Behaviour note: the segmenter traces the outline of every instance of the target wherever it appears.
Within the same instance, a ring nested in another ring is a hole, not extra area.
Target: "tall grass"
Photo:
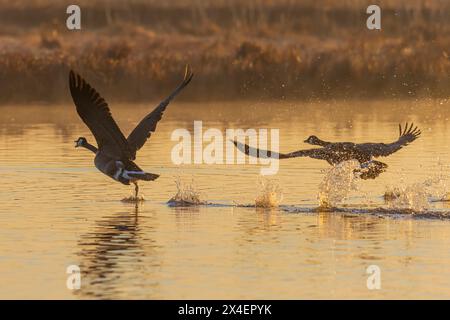
[[[8,103],[29,101],[56,102],[68,100],[67,73],[70,68],[77,70],[98,88],[103,95],[117,100],[138,101],[159,98],[179,81],[185,63],[190,62],[196,74],[195,82],[183,97],[187,99],[273,98],[278,99],[379,96],[384,97],[448,96],[450,92],[450,2],[437,0],[379,1],[382,10],[382,31],[370,31],[365,27],[366,7],[374,1],[355,0],[337,1],[251,0],[247,1],[227,0],[174,0],[163,4],[158,1],[79,1],[82,11],[82,31],[68,31],[65,27],[65,1],[0,1],[0,103]]]

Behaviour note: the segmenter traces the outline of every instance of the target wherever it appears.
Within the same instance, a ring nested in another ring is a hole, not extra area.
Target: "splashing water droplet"
[[[389,209],[407,210],[416,211],[423,211],[429,209],[428,196],[425,187],[422,183],[415,183],[410,185],[404,186],[400,186],[390,187],[385,193],[384,197],[387,203]]]
[[[255,207],[269,208],[278,207],[281,202],[283,198],[283,194],[278,182],[271,180],[265,179],[259,181],[259,193],[255,200]]]
[[[353,171],[361,169],[358,161],[354,160],[350,160],[338,164],[329,169],[326,170],[324,179],[322,181],[319,186],[319,191],[318,195],[319,207],[334,207],[343,201],[350,193],[350,192],[358,189],[357,183],[360,179],[358,175]]]
[[[206,204],[207,203],[201,200],[200,193],[197,188],[194,182],[194,179],[192,178],[190,183],[184,183],[179,176],[175,176],[175,182],[177,190],[176,194],[168,201],[168,204],[172,206],[189,206]]]
[[[144,197],[141,195],[137,197],[136,198],[133,194],[132,196],[126,197],[120,200],[125,203],[135,203],[135,204],[139,203],[144,202],[146,201]]]
[[[405,186],[402,182],[400,186],[388,186],[386,191],[384,197],[389,209],[405,209],[414,212],[422,212],[431,209],[430,198],[434,198],[438,200],[442,200],[446,198],[448,189],[447,186],[448,178],[445,172],[445,165],[438,161],[438,173],[424,181],[406,185]]]

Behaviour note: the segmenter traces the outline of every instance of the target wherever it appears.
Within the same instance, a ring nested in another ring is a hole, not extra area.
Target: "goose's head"
[[[312,145],[319,145],[321,144],[321,140],[316,136],[314,135],[312,135],[308,137],[304,142]]]
[[[75,144],[75,148],[85,146],[87,143],[87,139],[83,137],[79,137],[76,141],[73,141],[77,144]]]

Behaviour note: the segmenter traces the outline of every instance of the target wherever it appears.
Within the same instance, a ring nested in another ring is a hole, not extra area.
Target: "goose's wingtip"
[[[69,76],[71,77],[75,77],[79,74],[77,72],[72,69],[69,69]]]
[[[185,71],[184,80],[185,82],[189,82],[192,78],[194,74],[192,71],[191,67],[189,63],[188,62],[185,66]]]
[[[399,135],[400,137],[408,134],[412,134],[416,135],[420,130],[418,126],[413,123],[415,122],[405,122],[405,125],[403,126],[399,123],[398,128],[399,126]]]
[[[69,85],[72,91],[72,87],[76,86],[77,80],[76,81],[77,77],[77,75],[71,68],[69,71]]]

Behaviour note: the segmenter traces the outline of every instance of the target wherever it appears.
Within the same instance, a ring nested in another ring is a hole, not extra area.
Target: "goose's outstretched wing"
[[[282,153],[274,152],[257,148],[254,148],[235,140],[232,141],[237,148],[239,150],[247,155],[259,158],[264,158],[283,159],[301,157],[309,157],[317,159],[326,159],[329,153],[326,149],[322,148],[309,149],[303,150],[299,150],[294,152],[288,153]]]
[[[69,84],[71,95],[76,106],[77,112],[85,124],[89,127],[95,138],[99,149],[106,154],[114,158],[126,159],[130,159],[132,155],[127,141],[112,116],[107,103],[94,88],[89,85],[81,76],[70,70],[69,77]]]
[[[170,102],[184,87],[186,87],[191,80],[193,76],[189,66],[187,64],[184,78],[180,85],[164,100],[150,113],[141,120],[141,121],[136,127],[130,134],[127,139],[129,145],[135,158],[136,151],[140,149],[151,135],[151,133],[155,131],[158,121],[161,120],[163,113]]]
[[[394,142],[389,144],[379,143],[374,143],[358,144],[357,148],[363,152],[370,154],[371,157],[375,157],[388,156],[394,153],[415,140],[420,137],[421,133],[417,126],[415,128],[413,122],[409,126],[407,122],[404,128],[399,124],[399,139]]]

